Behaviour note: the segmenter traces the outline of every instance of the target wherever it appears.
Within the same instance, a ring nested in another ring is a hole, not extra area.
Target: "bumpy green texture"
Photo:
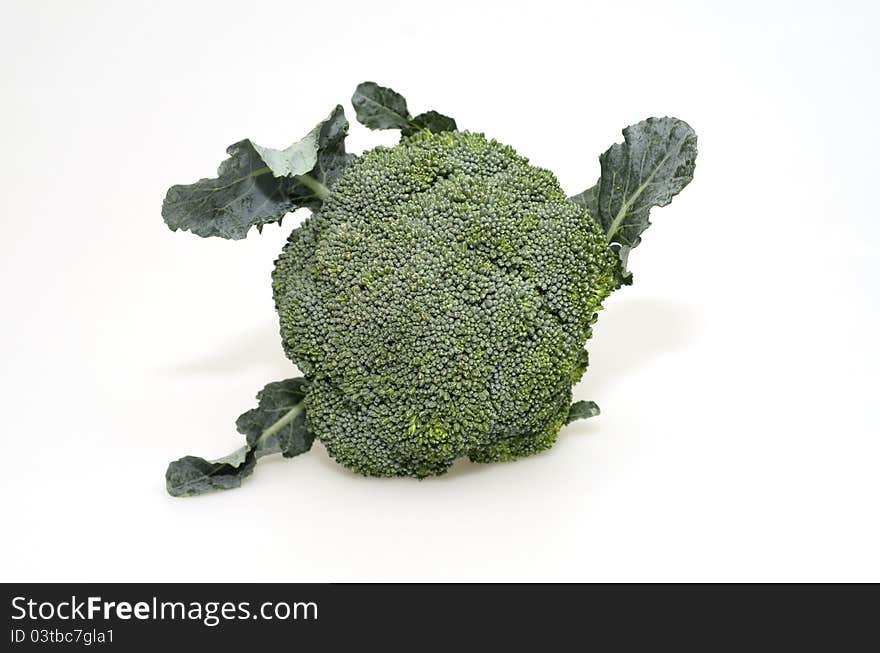
[[[370,150],[344,170],[321,209],[292,233],[273,272],[273,288],[285,351],[307,378],[306,424],[338,462],[364,475],[424,477],[445,472],[457,457],[467,456],[477,462],[509,460],[551,447],[568,416],[572,384],[579,380],[588,364],[584,346],[601,303],[614,287],[615,255],[607,246],[605,233],[586,210],[566,198],[552,172],[532,166],[510,147],[475,133],[422,131],[393,147]]]

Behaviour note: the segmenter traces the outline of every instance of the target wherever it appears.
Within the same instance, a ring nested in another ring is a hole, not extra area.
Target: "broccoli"
[[[166,477],[168,492],[180,496],[239,485],[261,456],[279,452],[288,457],[307,451],[316,437],[339,463],[363,475],[424,477],[443,473],[461,456],[477,462],[508,461],[550,448],[566,422],[599,414],[594,402],[572,402],[572,389],[587,369],[588,355],[584,347],[605,297],[633,280],[626,268],[629,251],[639,243],[651,207],[665,205],[692,179],[697,139],[688,124],[672,118],[650,119],[624,129],[625,140],[600,156],[601,177],[594,187],[569,199],[551,172],[534,166],[512,148],[477,133],[458,130],[455,120],[433,111],[411,118],[404,99],[392,90],[369,82],[359,85],[352,100],[359,120],[372,129],[401,129],[401,142],[394,147],[377,147],[356,158],[343,150],[348,124],[339,106],[303,140],[284,150],[269,150],[245,140],[232,146],[217,178],[170,189],[162,209],[167,225],[207,236],[243,238],[251,227],[280,221],[286,212],[305,205],[314,214],[292,231],[272,273],[273,295],[280,322],[283,350],[305,376],[269,384],[258,394],[259,406],[238,418],[237,427],[247,444],[233,455],[211,462],[190,455],[170,464]]]

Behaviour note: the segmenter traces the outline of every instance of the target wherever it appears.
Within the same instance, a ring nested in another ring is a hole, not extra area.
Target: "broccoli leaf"
[[[285,457],[291,457],[310,450],[315,437],[305,426],[303,378],[295,378],[267,384],[257,395],[258,406],[240,415],[236,422],[238,431],[246,436],[246,445],[228,456],[212,461],[193,456],[186,456],[169,464],[166,474],[166,489],[173,496],[193,496],[220,489],[229,489],[239,487],[243,479],[252,474],[258,459],[269,454],[280,453]]]
[[[275,178],[249,140],[244,140],[230,146],[226,152],[231,156],[219,166],[217,179],[203,179],[191,185],[177,185],[168,189],[161,212],[166,223],[173,231],[180,229],[190,231],[202,237],[215,236],[232,239],[243,239],[251,226],[280,221],[284,214],[295,208],[286,190],[287,180]]]
[[[597,416],[600,414],[600,410],[597,404],[592,401],[578,401],[571,404],[565,424],[569,424],[574,421],[580,419],[585,419]]]
[[[378,130],[389,129],[400,129],[402,137],[411,136],[420,131],[426,129],[434,133],[458,130],[454,119],[432,110],[419,114],[415,118],[411,117],[404,97],[392,89],[380,86],[373,82],[362,82],[356,89],[351,100],[356,112],[357,120],[369,128]]]
[[[624,284],[632,281],[626,269],[626,258],[629,251],[640,243],[640,235],[650,225],[649,214],[651,207],[667,205],[693,178],[697,149],[697,136],[689,124],[675,118],[665,117],[649,119],[623,129],[624,143],[614,144],[600,156],[601,176],[596,185],[569,199],[589,210],[605,229],[608,242],[617,244],[621,262],[620,278]]]
[[[403,137],[410,136],[423,129],[427,129],[433,133],[437,133],[457,130],[457,126],[454,119],[432,110],[421,114],[412,119],[408,125],[401,130]]]
[[[614,145],[600,156],[601,174],[598,195],[599,217],[608,235],[608,240],[632,248],[640,243],[640,234],[649,226],[649,212],[652,206],[666,206],[693,178],[697,148],[696,134],[688,124],[675,118],[650,118],[622,130],[626,142]]]
[[[649,226],[649,211],[654,206],[665,206],[692,180],[697,152],[697,138],[692,128],[686,122],[673,118],[651,118],[623,129],[625,143],[614,145],[600,156],[601,174],[598,197],[599,215],[608,236],[608,240],[632,248],[640,243],[640,234]]]
[[[232,145],[226,151],[231,156],[220,165],[217,178],[201,180],[191,185],[177,185],[168,189],[161,212],[166,223],[172,230],[188,230],[202,237],[215,236],[232,239],[243,239],[251,227],[281,221],[285,214],[300,207],[316,208],[328,194],[328,188],[353,156],[345,153],[344,142],[348,127],[343,108],[337,105],[328,117],[313,128],[306,137],[282,151],[262,147],[246,139]]]
[[[248,446],[254,448],[257,458],[274,453],[281,453],[286,457],[292,457],[309,450],[315,437],[305,427],[305,413],[301,410],[297,411],[293,410],[300,405],[305,395],[303,388],[305,381],[302,377],[268,384],[257,395],[259,406],[244,413],[236,420],[237,430],[246,436]]]
[[[211,462],[195,456],[186,456],[169,464],[166,474],[166,487],[169,494],[179,497],[194,496],[214,490],[235,488],[240,486],[242,479],[252,474],[256,462],[256,458],[250,448],[246,446],[225,457]]]
[[[390,88],[380,86],[373,82],[364,82],[358,85],[351,99],[352,104],[356,111],[357,120],[371,129],[406,129],[410,124],[410,117],[405,98]]]

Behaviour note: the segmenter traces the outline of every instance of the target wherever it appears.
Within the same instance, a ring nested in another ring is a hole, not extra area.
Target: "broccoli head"
[[[531,165],[510,147],[468,132],[419,132],[393,148],[379,147],[365,154],[344,171],[323,208],[292,233],[272,275],[284,349],[309,380],[305,404],[308,427],[339,462],[363,474],[424,476],[443,472],[462,455],[481,462],[513,459],[551,446],[568,414],[572,385],[585,369],[583,347],[600,304],[614,286],[615,257],[599,224],[565,195],[551,172]]]
[[[343,142],[349,126],[339,106],[304,139],[284,150],[270,150],[244,140],[231,146],[216,178],[170,189],[162,209],[167,224],[203,235],[239,238],[301,206],[314,213],[291,233],[271,275],[284,351],[305,377],[269,384],[258,394],[259,406],[238,417],[238,430],[247,437],[244,448],[215,462],[188,456],[170,464],[166,477],[169,492],[180,496],[239,485],[261,456],[276,452],[291,457],[308,450],[316,437],[339,463],[363,475],[424,477],[443,473],[460,457],[483,463],[510,460],[550,448],[566,422],[599,413],[593,402],[572,402],[572,389],[588,367],[585,345],[603,302],[612,291],[632,281],[626,267],[628,252],[640,242],[651,206],[667,204],[692,178],[697,142],[687,123],[672,118],[650,119],[624,129],[625,141],[600,155],[601,177],[594,187],[568,198],[551,172],[531,165],[511,147],[458,128],[454,120],[432,110],[411,118],[403,98],[390,89],[365,82],[352,98],[359,120],[372,129],[401,129],[399,145],[374,148],[357,157],[346,153]]]

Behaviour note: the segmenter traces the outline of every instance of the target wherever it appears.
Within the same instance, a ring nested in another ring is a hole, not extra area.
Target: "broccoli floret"
[[[586,369],[584,346],[597,310],[613,288],[616,257],[606,243],[605,234],[587,211],[567,199],[552,172],[532,166],[510,147],[471,132],[420,132],[392,148],[380,147],[365,154],[343,171],[324,207],[291,234],[272,276],[285,352],[309,380],[305,402],[308,427],[337,461],[364,475],[421,477],[444,472],[462,455],[479,462],[510,460],[551,447],[568,414],[572,386]]]

